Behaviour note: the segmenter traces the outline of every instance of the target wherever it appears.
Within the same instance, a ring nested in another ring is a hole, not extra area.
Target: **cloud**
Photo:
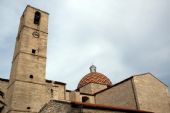
[[[105,1],[103,0],[83,0],[79,1],[75,0],[65,0],[37,1],[33,0],[27,1],[14,0],[9,2],[8,0],[2,0],[0,3],[0,9],[1,19],[0,23],[1,27],[0,36],[0,52],[6,53],[0,58],[0,74],[4,77],[8,78],[16,36],[20,17],[27,4],[29,4],[33,6],[46,11],[50,13],[49,20],[49,27],[47,63],[47,73],[46,78],[61,81],[68,83],[67,88],[70,89],[75,89],[81,78],[89,72],[89,67],[92,63],[96,65],[98,71],[107,75],[114,83],[134,74],[137,74],[149,71],[159,78],[164,82],[170,86],[169,76],[170,74],[168,67],[170,67],[170,61],[168,57],[170,56],[170,45],[169,47],[170,39],[170,20],[169,12],[170,10],[169,5],[170,5],[168,0],[125,0],[118,0],[120,1],[110,0]]]

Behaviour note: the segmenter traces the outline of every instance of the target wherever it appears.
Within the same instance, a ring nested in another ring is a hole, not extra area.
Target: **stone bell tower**
[[[47,98],[43,95],[45,91],[44,87],[45,81],[46,59],[47,44],[48,28],[48,16],[49,14],[45,12],[28,5],[25,10],[20,20],[20,24],[17,37],[16,40],[16,44],[13,58],[9,84],[7,91],[7,97],[6,101],[8,108],[7,106],[6,112],[11,113],[36,112],[43,106],[40,104],[44,104],[45,99],[44,101],[42,98]]]

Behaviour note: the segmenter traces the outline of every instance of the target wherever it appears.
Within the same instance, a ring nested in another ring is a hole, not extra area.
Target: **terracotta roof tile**
[[[110,78],[108,78],[104,75],[100,73],[96,72],[92,72],[88,74],[83,77],[80,81],[78,85],[78,88],[80,88],[90,83],[94,83],[101,84],[109,86],[113,85],[112,84],[112,82],[108,79]]]

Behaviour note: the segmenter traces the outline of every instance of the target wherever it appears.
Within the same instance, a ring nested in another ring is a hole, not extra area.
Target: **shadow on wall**
[[[3,101],[4,97],[4,93],[1,91],[0,90],[0,113],[1,113],[1,112],[4,108],[5,104]]]

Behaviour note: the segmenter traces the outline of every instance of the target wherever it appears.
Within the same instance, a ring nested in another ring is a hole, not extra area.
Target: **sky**
[[[67,89],[75,90],[81,78],[90,72],[89,67],[93,64],[97,67],[97,71],[107,76],[112,82],[114,84],[124,79],[133,75],[149,72],[158,78],[170,87],[170,6],[170,0],[0,0],[0,78],[9,78],[12,60],[15,44],[20,18],[26,6],[30,5],[50,13],[49,18],[47,59],[46,72],[46,79],[50,79],[67,83]]]

